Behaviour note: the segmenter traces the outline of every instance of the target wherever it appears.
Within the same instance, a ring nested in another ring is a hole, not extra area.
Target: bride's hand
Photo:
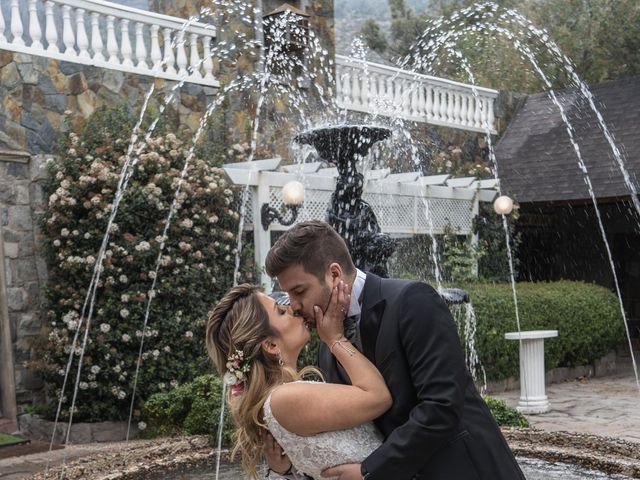
[[[341,281],[339,285],[333,289],[329,303],[325,313],[318,305],[314,306],[315,320],[317,331],[320,338],[325,344],[330,345],[344,336],[344,320],[347,314],[349,308],[351,291],[351,286]]]

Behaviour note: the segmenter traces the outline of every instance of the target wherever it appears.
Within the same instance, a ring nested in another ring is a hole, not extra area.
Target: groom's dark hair
[[[275,277],[287,268],[293,265],[301,264],[306,272],[311,274],[322,280],[329,265],[334,262],[340,264],[345,274],[350,275],[355,272],[355,267],[345,242],[339,234],[327,223],[319,220],[313,220],[298,223],[284,233],[276,242],[268,252],[265,262],[265,268],[268,276]]]

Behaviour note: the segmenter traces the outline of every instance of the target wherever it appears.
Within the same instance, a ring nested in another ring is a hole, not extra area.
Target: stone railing
[[[217,34],[213,26],[99,0],[2,0],[0,10],[0,49],[157,77],[211,86],[219,86],[212,73],[211,43]]]
[[[398,117],[407,120],[473,131],[496,133],[494,122],[494,102],[499,92],[493,90],[464,84],[339,55],[336,55],[336,80],[338,105],[346,109],[384,116]]]

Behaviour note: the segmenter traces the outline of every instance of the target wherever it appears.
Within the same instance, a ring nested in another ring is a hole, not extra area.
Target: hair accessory
[[[245,382],[247,373],[250,371],[251,364],[250,366],[251,357],[244,357],[244,352],[240,350],[236,350],[235,353],[228,356],[226,365],[227,371],[223,378],[224,384],[231,386],[231,394],[234,396],[244,393]]]

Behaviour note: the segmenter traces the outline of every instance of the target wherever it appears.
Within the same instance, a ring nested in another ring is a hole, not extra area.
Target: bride
[[[341,282],[333,290],[327,307],[313,306],[319,338],[326,344],[352,380],[352,386],[301,380],[306,373],[321,373],[310,366],[297,372],[296,366],[299,354],[310,338],[310,332],[302,317],[295,316],[289,307],[278,305],[274,299],[262,293],[259,287],[247,284],[232,288],[215,307],[207,323],[206,338],[208,352],[230,389],[228,400],[236,427],[233,454],[240,452],[244,469],[249,478],[256,478],[258,463],[269,440],[265,428],[283,449],[284,465],[278,475],[290,475],[297,470],[319,480],[324,469],[347,463],[360,463],[383,442],[371,422],[391,407],[392,398],[382,376],[371,362],[346,339],[343,333],[343,323],[350,299],[350,286]]]

